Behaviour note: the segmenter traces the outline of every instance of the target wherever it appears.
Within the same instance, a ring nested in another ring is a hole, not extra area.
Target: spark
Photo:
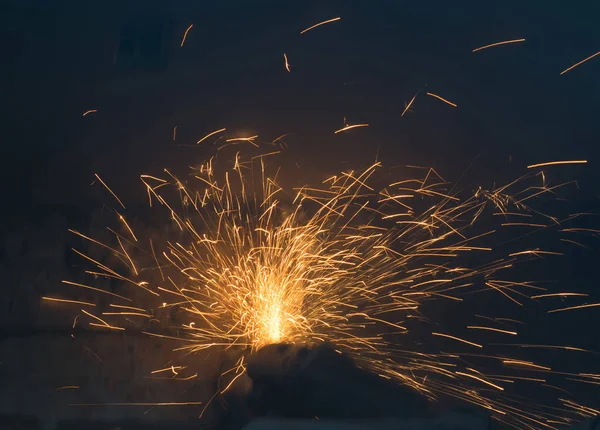
[[[563,292],[561,293],[551,293],[532,296],[530,297],[533,299],[545,298],[550,297],[569,297],[574,296],[581,297],[585,297],[589,296],[589,294],[581,293],[575,293]]]
[[[284,56],[285,68],[288,72],[291,72],[290,66],[288,60],[288,58],[285,52],[283,55]]]
[[[81,115],[84,117],[91,113],[95,113],[98,111],[95,109],[90,109],[92,110],[88,110]]]
[[[322,25],[337,21],[341,20],[341,17],[337,17],[324,21],[320,22],[312,26],[307,28],[300,32],[300,34],[303,34],[313,29]]]
[[[582,309],[596,307],[600,307],[600,303],[593,303],[591,304],[586,304],[557,309],[551,310],[547,312],[549,313],[553,313],[567,311],[579,309]]]
[[[347,125],[344,127],[335,131],[334,134],[336,134],[347,131],[348,130],[360,127],[367,127],[370,125],[365,123],[366,124],[361,124]]]
[[[492,383],[480,377],[463,372],[456,372],[457,375],[460,375],[475,379],[483,383],[488,385],[501,391],[504,391],[504,388],[495,384]]]
[[[568,72],[574,68],[586,62],[599,55],[600,55],[600,51],[586,58],[571,66],[561,72],[560,75],[562,75]]]
[[[413,97],[410,102],[406,105],[404,110],[401,115],[402,118],[408,110],[409,110],[416,98],[419,93],[419,91],[417,91],[417,92]]]
[[[65,299],[56,298],[44,296],[41,298],[44,300],[58,302],[73,304],[77,304],[87,306],[95,307],[96,305],[93,303],[81,301]]]
[[[216,134],[226,131],[226,128],[221,128],[210,133],[205,136],[198,141],[197,144],[199,144],[210,137]]]
[[[117,201],[121,206],[124,209],[126,209],[125,205],[122,202],[118,197],[108,186],[101,178],[96,172],[95,174],[95,176],[99,181],[110,193]]]
[[[451,335],[433,332],[432,335],[444,337],[451,339],[480,348],[484,347],[483,346],[479,344]]]
[[[183,47],[187,37],[188,33],[193,27],[195,25],[191,24],[186,30],[184,33],[181,43],[181,47]]]
[[[540,163],[527,166],[528,169],[547,166],[556,165],[578,164],[586,164],[588,160],[568,160],[564,161],[556,161]]]
[[[476,48],[471,51],[475,52],[489,48],[502,45],[517,43],[523,42],[527,39],[522,38],[524,39],[516,39],[498,42]]]
[[[467,326],[468,329],[486,330],[512,335],[517,335],[517,332],[488,327],[478,326]]]
[[[426,95],[436,98],[449,105],[456,108],[457,106],[458,105],[438,95],[433,93],[427,92]]]
[[[258,145],[253,141],[259,136],[257,135],[253,135],[255,136],[245,137],[238,137],[234,138],[226,139],[226,142],[248,142],[252,144],[254,146],[258,148]]]
[[[390,336],[412,336],[414,324],[444,322],[429,318],[427,304],[433,301],[460,302],[482,291],[507,298],[526,312],[525,301],[556,293],[537,286],[532,282],[506,279],[508,269],[531,260],[530,256],[561,255],[515,242],[503,244],[502,259],[493,253],[497,232],[502,225],[544,226],[550,216],[537,210],[532,196],[557,194],[540,175],[531,175],[505,185],[460,192],[433,169],[417,168],[416,174],[380,185],[381,177],[388,177],[379,161],[363,169],[338,172],[327,179],[296,188],[287,188],[277,182],[284,166],[276,161],[283,151],[258,151],[260,155],[214,157],[192,168],[190,182],[165,169],[163,176],[140,175],[151,202],[167,210],[165,221],[177,227],[177,236],[157,239],[135,234],[117,211],[111,212],[120,231],[109,227],[110,236],[101,240],[76,232],[95,253],[74,251],[93,267],[85,273],[135,287],[131,296],[119,289],[119,295],[81,283],[64,283],[97,292],[116,302],[86,310],[77,309],[76,323],[118,332],[134,330],[163,342],[173,343],[173,359],[147,377],[189,380],[175,356],[224,349],[239,352],[241,359],[231,370],[237,380],[244,372],[243,358],[266,345],[281,342],[313,345],[326,341],[375,374],[406,385],[429,398],[446,394],[489,410],[495,418],[516,426],[540,427],[540,418],[553,416],[547,411],[540,414],[506,392],[490,378],[479,360],[491,360],[495,369],[500,361],[518,375],[497,376],[504,382],[530,377],[528,372],[551,371],[547,366],[493,351],[490,344],[477,343],[442,328],[430,334],[447,340],[444,345],[478,348],[477,352],[424,352],[417,347],[399,347]],[[515,336],[517,331],[474,325],[466,326],[480,337],[492,332]],[[504,223],[497,215],[526,215],[527,223]],[[227,138],[226,143],[253,142],[259,136]],[[484,317],[496,323],[513,319]],[[177,323],[170,321],[170,312],[177,312]],[[587,228],[579,234],[594,234],[596,229]],[[565,375],[588,381],[588,377],[570,374]],[[512,229],[502,229],[504,236],[513,234]],[[224,131],[220,128],[200,140]],[[218,392],[230,389],[234,381]]]

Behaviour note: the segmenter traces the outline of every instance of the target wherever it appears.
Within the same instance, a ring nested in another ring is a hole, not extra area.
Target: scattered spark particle
[[[549,297],[567,297],[574,296],[585,297],[589,296],[589,294],[579,293],[573,293],[566,292],[562,293],[552,293],[539,295],[531,296],[532,299],[546,298]]]
[[[258,145],[253,141],[259,136],[257,135],[253,135],[255,136],[245,137],[241,137],[226,139],[226,142],[246,142],[250,143],[254,146],[258,148]]]
[[[348,125],[342,128],[335,131],[334,134],[336,134],[347,131],[348,130],[360,127],[367,127],[370,125],[365,123],[366,124],[360,124]]]
[[[65,284],[91,290],[105,294],[125,300],[131,302],[132,300],[126,297],[104,290],[100,288],[94,287],[79,283],[77,283],[65,280],[60,281]]]
[[[96,172],[94,175],[100,182],[113,196],[123,208],[124,209],[126,209],[125,205],[122,202],[118,197],[108,186],[100,177]]]
[[[223,128],[216,130],[208,134],[198,141],[197,144],[199,144],[208,138],[216,134],[220,133],[227,130],[225,129],[227,128]]]
[[[457,106],[458,105],[438,95],[433,93],[427,92],[426,94],[429,96],[436,98],[451,106],[456,108]]]
[[[83,113],[82,116],[84,117],[91,113],[96,113],[97,111],[96,109],[92,109],[90,110],[89,110]]]
[[[546,166],[556,165],[577,164],[586,164],[588,160],[568,160],[564,161],[560,161],[546,162],[527,166],[528,169]]]
[[[562,75],[566,73],[576,67],[586,62],[599,55],[600,55],[600,51],[588,57],[569,67],[561,72],[560,75]]]
[[[288,58],[285,52],[283,55],[284,56],[285,68],[288,72],[291,72],[290,66],[288,60]]]
[[[558,309],[548,311],[548,313],[553,313],[565,311],[580,309],[596,307],[600,307],[600,303],[594,303],[592,304],[586,304]]]
[[[504,388],[495,384],[492,383],[480,377],[463,372],[456,372],[456,374],[464,376],[475,379],[481,382],[497,389],[504,392]]]
[[[468,329],[474,329],[491,331],[512,335],[517,335],[517,332],[488,327],[478,326],[467,326]]]
[[[522,38],[524,39],[517,39],[498,42],[473,49],[472,52],[476,52],[482,50],[493,47],[503,45],[515,43],[523,42],[527,39]]]
[[[417,91],[417,92],[413,97],[410,102],[406,105],[404,110],[401,115],[402,118],[408,110],[409,110],[416,98],[420,91]]]
[[[520,366],[529,367],[542,370],[550,371],[552,369],[551,368],[539,365],[536,364],[528,361],[516,360],[502,360],[503,364]]]
[[[467,344],[480,348],[482,348],[482,345],[453,336],[445,334],[433,332],[432,335],[444,337],[458,341]]]
[[[95,307],[96,305],[93,303],[81,301],[64,299],[63,299],[44,296],[41,298],[44,300],[58,302],[73,304],[77,304],[87,306]]]
[[[186,30],[183,36],[181,43],[181,47],[183,47],[187,37],[189,31],[192,29],[193,25],[192,23]]]
[[[340,20],[341,20],[341,17],[336,17],[316,24],[312,26],[307,28],[304,30],[299,33],[302,34],[303,34],[313,29],[322,25]]]

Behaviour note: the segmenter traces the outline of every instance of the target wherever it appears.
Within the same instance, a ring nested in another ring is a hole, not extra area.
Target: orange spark
[[[589,296],[589,294],[579,293],[571,293],[565,292],[563,293],[555,293],[547,294],[537,295],[530,297],[533,299],[543,298],[552,297],[561,297],[578,296],[585,297]]]
[[[92,109],[90,110],[89,110],[85,112],[84,112],[82,116],[84,117],[91,113],[94,113],[98,111],[96,109]]]
[[[546,162],[527,166],[528,169],[546,166],[555,165],[577,164],[586,164],[588,160],[567,160],[563,161],[558,161]]]
[[[322,25],[340,20],[341,20],[341,17],[336,17],[316,24],[312,26],[307,28],[304,30],[299,33],[302,34],[303,34],[317,27]]]
[[[457,104],[454,103],[438,95],[433,93],[427,92],[426,94],[429,96],[431,96],[440,100],[444,102],[453,107],[457,107]]]
[[[118,197],[108,186],[100,177],[96,172],[94,175],[100,182],[113,196],[123,208],[124,209],[126,209],[125,205],[122,202]]]
[[[599,55],[600,55],[600,51],[588,57],[569,67],[561,72],[560,75],[562,75],[566,73],[576,67],[582,64]]]
[[[472,52],[476,52],[485,49],[497,46],[515,43],[523,42],[527,39],[522,38],[524,39],[517,39],[498,42],[480,47],[472,50]]]
[[[405,115],[405,114],[410,108],[419,93],[419,91],[417,91],[417,92],[413,97],[411,100],[406,106],[404,110],[401,115],[401,117]]]
[[[181,47],[183,47],[187,37],[188,33],[191,29],[193,26],[193,24],[191,24],[186,30],[183,36],[181,43]]]
[[[289,72],[291,72],[290,66],[288,60],[286,53],[283,54],[285,63],[285,69]]]
[[[363,124],[348,125],[342,128],[335,131],[334,134],[338,134],[338,133],[346,131],[352,129],[360,127],[367,127],[370,125],[365,123]]]
[[[480,348],[482,348],[482,345],[472,342],[453,336],[441,333],[432,332],[432,335],[444,337],[461,342]]]
[[[595,307],[599,307],[600,303],[594,303],[592,304],[586,304],[557,309],[548,311],[548,313],[553,313],[571,310],[581,309]]]
[[[241,137],[226,139],[226,142],[239,142],[237,141],[247,142],[251,143],[253,146],[258,147],[258,145],[253,141],[259,136],[257,135],[253,135],[255,136],[245,137]]]
[[[491,331],[512,335],[517,335],[517,332],[488,327],[480,326],[467,326],[468,329],[474,329]]]
[[[216,130],[208,134],[198,141],[197,144],[199,144],[208,138],[212,136],[221,132],[226,131],[226,128],[222,128],[217,130]]]
[[[93,303],[86,302],[82,301],[63,299],[55,298],[43,296],[42,298],[43,300],[59,302],[73,304],[78,304],[86,306],[90,306],[94,307],[97,306]]]
[[[551,368],[539,365],[536,364],[531,362],[519,360],[502,360],[503,364],[510,365],[517,365],[534,368],[537,369],[549,371],[551,370]]]

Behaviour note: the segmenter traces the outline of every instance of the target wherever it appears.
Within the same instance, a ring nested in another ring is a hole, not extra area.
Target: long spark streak
[[[509,44],[524,42],[526,39],[522,38],[524,39],[516,39],[498,42],[487,45],[486,45],[473,49],[472,52],[475,52],[493,47]]]
[[[183,47],[186,40],[187,36],[189,32],[193,27],[195,25],[191,24],[186,30],[184,33],[180,46]]]
[[[563,161],[556,161],[540,163],[527,166],[528,169],[547,166],[556,165],[577,164],[586,164],[588,160],[567,160]]]
[[[341,17],[337,17],[324,21],[320,22],[314,25],[307,28],[300,32],[300,34],[303,34],[317,27],[333,22],[341,20]]]
[[[578,62],[564,70],[559,74],[562,75],[566,73],[584,63],[599,55],[600,55],[600,51]]]
[[[348,130],[360,127],[367,127],[370,125],[368,124],[356,124],[352,125],[348,125],[342,128],[335,131],[334,134],[336,134],[347,131]]]
[[[124,209],[126,209],[125,205],[122,202],[118,197],[108,186],[101,178],[96,172],[94,175],[98,180],[109,192],[117,201],[121,206]]]
[[[408,110],[409,110],[416,98],[419,93],[419,90],[413,97],[410,102],[406,105],[404,110],[401,115],[402,118]]]
[[[221,128],[210,133],[205,136],[198,141],[197,144],[199,144],[210,137],[216,134],[226,131],[226,128]]]
[[[457,106],[458,105],[438,95],[433,93],[427,92],[426,95],[433,97],[451,106],[456,108]]]

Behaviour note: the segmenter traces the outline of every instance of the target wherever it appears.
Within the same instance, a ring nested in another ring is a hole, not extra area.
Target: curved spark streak
[[[475,52],[493,47],[509,44],[524,42],[527,39],[521,38],[523,39],[516,39],[498,42],[476,48],[471,51]]]

